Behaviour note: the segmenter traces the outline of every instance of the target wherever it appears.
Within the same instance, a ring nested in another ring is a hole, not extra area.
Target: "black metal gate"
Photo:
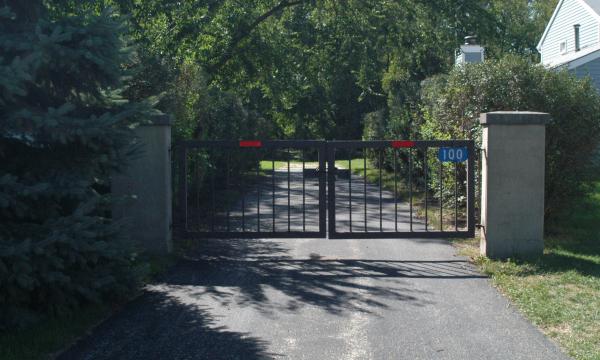
[[[465,140],[444,141],[328,141],[328,167],[333,170],[328,173],[328,186],[329,238],[432,238],[473,237],[475,232],[474,199],[474,142]]]
[[[439,141],[282,141],[185,141],[177,144],[175,230],[182,236],[222,238],[295,237],[364,238],[412,238],[474,237],[474,142],[461,140]]]
[[[326,180],[325,171],[326,141],[285,141],[254,141],[185,141],[177,144],[176,181],[178,185],[176,191],[175,231],[184,236],[223,238],[294,237],[326,237]]]

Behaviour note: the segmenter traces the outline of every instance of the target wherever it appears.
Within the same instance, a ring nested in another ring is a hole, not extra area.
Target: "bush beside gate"
[[[600,136],[600,95],[589,79],[579,79],[567,71],[548,70],[519,57],[509,56],[499,60],[456,67],[447,75],[440,75],[425,81],[422,91],[422,118],[419,125],[419,133],[427,139],[470,138],[480,141],[479,114],[483,112],[517,110],[548,112],[553,120],[547,127],[546,142],[546,161],[545,210],[546,216],[551,216],[584,190],[586,181],[597,167],[595,162]]]

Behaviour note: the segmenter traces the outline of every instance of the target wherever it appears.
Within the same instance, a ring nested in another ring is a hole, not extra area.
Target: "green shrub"
[[[422,90],[423,116],[418,130],[425,139],[474,139],[480,144],[479,113],[506,110],[514,110],[548,112],[553,121],[547,126],[546,141],[546,215],[551,216],[583,191],[584,185],[594,169],[594,157],[600,138],[600,95],[589,79],[579,79],[567,71],[548,70],[515,56],[509,56],[499,60],[456,67],[447,75],[441,75],[424,81]]]
[[[37,1],[15,9],[0,8],[0,164],[0,307],[0,328],[37,320],[45,314],[65,312],[87,302],[98,302],[124,295],[138,280],[142,268],[136,261],[136,253],[131,241],[119,235],[118,226],[110,220],[109,175],[127,161],[135,122],[152,114],[150,105],[144,102],[132,103],[124,101],[119,94],[123,88],[123,64],[129,61],[130,53],[123,41],[124,26],[121,21],[108,11],[99,15],[65,16],[52,20]]]
[[[379,110],[374,112],[368,113],[364,116],[363,120],[364,124],[363,129],[363,140],[379,140],[384,139],[386,135],[386,131],[387,121],[385,112],[383,110]]]
[[[230,140],[253,139],[269,139],[275,136],[275,123],[266,119],[243,103],[238,95],[207,84],[206,76],[201,67],[196,63],[189,61],[178,65],[175,74],[167,85],[159,106],[162,111],[173,114],[173,139],[175,143],[180,140]],[[231,151],[217,150],[210,151],[206,148],[191,152],[188,164],[195,174],[190,174],[189,185],[192,192],[198,194],[196,201],[209,201],[212,196],[210,181],[214,181],[217,185],[224,184],[227,180],[227,175],[231,179],[240,179],[243,173],[256,168],[257,162],[254,152],[230,150]],[[174,186],[178,180],[178,171],[174,171]],[[148,70],[156,71],[156,66]],[[229,176],[226,169],[229,165]],[[179,190],[175,186],[174,193]]]

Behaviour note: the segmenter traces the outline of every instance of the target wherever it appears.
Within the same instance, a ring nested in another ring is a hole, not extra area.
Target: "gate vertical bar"
[[[439,178],[440,176],[439,183],[439,200],[440,204],[439,208],[440,214],[440,231],[443,231],[443,213],[442,215],[443,209],[443,162],[439,161],[440,165],[439,172]]]
[[[398,199],[397,178],[397,149],[393,148],[394,170],[394,194],[395,220],[395,228],[394,226],[396,233],[398,230]]]
[[[271,178],[272,186],[272,232],[275,233],[276,231],[276,225],[275,204],[276,199],[275,190],[275,163],[276,151],[277,150],[273,149],[272,156],[272,174]]]
[[[292,231],[291,230],[291,204],[290,173],[290,149],[288,146],[287,151],[287,201],[288,203],[287,210],[288,232]]]
[[[302,225],[303,231],[306,231],[306,211],[305,207],[306,203],[305,198],[305,150],[303,147],[302,152]]]
[[[349,176],[348,180],[349,190],[349,229],[351,233],[352,231],[352,179],[352,153],[351,149],[348,149],[348,162]]]
[[[326,145],[325,151],[326,149],[327,164],[327,168],[326,175],[327,173],[328,195],[327,193],[328,199],[327,203],[328,205],[328,222],[329,238],[334,238],[336,234],[336,215],[335,192],[335,147]],[[325,159],[320,159],[320,166],[325,164]],[[321,170],[323,177],[325,174],[325,167],[322,167]]]
[[[366,148],[363,148],[363,165],[364,167],[363,172],[364,180],[363,178],[364,187],[363,191],[364,199],[364,231],[368,233],[367,220],[368,220],[367,215],[367,153]]]
[[[243,170],[240,176],[240,182],[242,201],[241,203],[242,207],[242,232],[245,232],[245,192],[244,179],[244,175]]]
[[[326,142],[321,142],[317,148],[318,152],[318,164],[319,198],[319,232],[321,236],[325,237],[327,234],[326,224],[327,222],[326,215],[327,217],[327,199],[326,195],[327,173],[327,162],[326,164],[327,156],[327,146]]]
[[[200,184],[199,186],[200,178],[200,152],[195,150],[193,157],[195,161],[193,163],[193,182],[195,190],[195,197],[196,203],[195,203],[197,226],[199,230],[202,224],[202,220],[201,216],[202,214],[200,210]]]
[[[230,168],[231,154],[229,150],[227,150],[226,171],[226,189],[225,193],[228,200],[230,188],[229,190],[230,182]],[[227,211],[226,218],[226,229],[228,233],[230,230],[230,207],[228,203],[226,201],[226,208],[227,206],[226,213]]]
[[[475,183],[474,148],[474,141],[470,140],[467,145],[468,150],[467,159],[467,207],[468,217],[467,216],[468,229],[467,230],[470,237],[473,237],[475,233],[475,210],[474,205],[475,201],[474,197],[475,191]]]
[[[413,152],[412,148],[408,148],[409,154],[409,207],[410,227],[410,231],[413,232],[413,182],[412,178],[413,168]]]
[[[210,170],[211,176],[210,174],[211,187],[212,191],[211,192],[211,231],[214,232],[215,230],[215,166],[216,166],[214,157],[215,150],[213,150],[213,151],[209,153],[209,159],[212,161],[209,161],[210,167],[209,166]]]
[[[380,232],[383,232],[383,228],[382,225],[383,221],[382,219],[383,215],[382,206],[382,166],[383,168],[382,157],[383,150],[382,148],[379,152],[379,214]]]
[[[458,163],[455,163],[454,172],[454,193],[455,217],[454,221],[455,227],[455,231],[458,231]]]
[[[257,232],[261,232],[260,223],[260,193],[261,195],[260,186],[260,159],[259,150],[257,147],[256,152],[256,163],[257,161],[256,170],[257,194]]]
[[[428,147],[425,147],[424,152],[424,166],[425,188],[425,230],[428,231],[428,162],[427,164],[428,158]]]
[[[177,220],[183,225],[183,230],[186,231],[188,230],[188,211],[187,200],[188,196],[187,171],[187,147],[182,144],[178,149],[178,157],[179,161],[178,176],[179,191],[178,196],[178,211],[180,219]]]

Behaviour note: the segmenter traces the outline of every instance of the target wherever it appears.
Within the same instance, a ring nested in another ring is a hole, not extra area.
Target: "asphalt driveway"
[[[275,358],[306,359],[566,359],[557,347],[528,322],[464,259],[455,255],[455,251],[446,241],[418,240],[347,240],[293,239],[289,240],[213,240],[204,242],[193,256],[177,265],[165,280],[147,287],[143,296],[130,304],[63,355],[60,359],[252,359]]]
[[[199,240],[197,249],[189,254],[162,280],[146,287],[143,295],[128,305],[63,354],[60,359],[459,359],[567,359],[556,346],[520,315],[465,258],[456,255],[456,251],[447,241],[418,239],[334,240],[323,239],[243,240]],[[302,219],[292,207],[291,220],[296,227],[315,227],[318,218],[316,180],[309,180],[303,206],[298,173],[292,175],[291,206],[308,208],[307,215]],[[274,219],[269,210],[280,206],[275,225],[279,228],[287,226],[287,176],[277,176],[276,192],[260,209],[265,219]],[[258,224],[252,220],[252,209],[257,208],[256,194],[249,193],[245,200],[247,223],[252,228]],[[373,230],[378,230],[379,196],[367,199],[368,217],[376,219]],[[393,229],[391,210],[395,203],[388,201],[384,203],[384,228]],[[340,197],[340,226],[350,226],[343,210],[349,199]],[[355,221],[364,223],[364,206],[358,197]],[[339,194],[347,193],[344,180],[337,183]],[[400,218],[408,216],[406,204],[400,204]],[[360,178],[353,182],[358,195],[361,191]],[[368,192],[378,194],[378,187]]]

